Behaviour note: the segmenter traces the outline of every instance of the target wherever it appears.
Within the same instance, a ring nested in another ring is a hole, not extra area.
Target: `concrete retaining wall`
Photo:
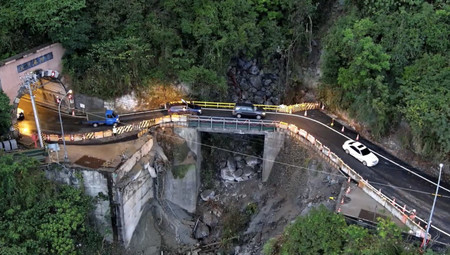
[[[96,197],[101,193],[105,200],[98,199],[93,214],[96,220],[96,227],[105,238],[109,241],[113,241],[112,230],[112,226],[110,208],[110,203],[108,198],[108,178],[110,178],[110,172],[105,172],[90,170],[66,168],[53,165],[53,169],[49,169],[44,172],[47,178],[56,182],[73,186],[80,188],[81,183],[82,184],[86,194],[92,197]],[[79,178],[81,176],[83,178],[82,182]],[[82,174],[77,176],[77,173]]]
[[[151,151],[153,147],[153,139],[149,139],[135,152],[124,161],[120,167],[116,169],[113,175],[113,202],[115,210],[117,233],[118,240],[122,242],[126,247],[129,243],[140,219],[145,205],[150,199],[154,197],[153,190],[153,181],[147,168],[145,167],[154,160],[154,155]]]

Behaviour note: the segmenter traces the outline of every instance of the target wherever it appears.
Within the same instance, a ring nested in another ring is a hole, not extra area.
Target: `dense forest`
[[[448,158],[450,151],[450,85],[449,47],[450,23],[450,6],[442,1],[410,1],[372,0],[358,1],[350,1],[346,8],[345,13],[330,30],[326,36],[323,75],[322,98],[330,105],[347,110],[358,119],[367,124],[375,137],[380,137],[397,128],[402,121],[406,121],[411,129],[404,134],[404,146],[409,147],[421,155]]]
[[[418,250],[419,242],[406,241],[402,237],[402,230],[390,220],[378,218],[378,224],[376,229],[370,229],[364,228],[356,224],[348,224],[342,215],[331,212],[323,205],[318,208],[313,209],[305,216],[300,216],[291,224],[287,226],[282,234],[271,239],[265,244],[263,251],[263,255],[292,254],[405,254],[403,255],[424,254]],[[436,254],[428,249],[425,254]]]
[[[40,170],[40,163],[33,159],[24,157],[14,157],[10,155],[0,155],[0,254],[4,255],[35,254],[102,254],[109,251],[102,244],[102,237],[90,225],[89,216],[93,206],[93,199],[85,195],[82,190],[70,186],[53,183],[45,178],[44,172]]]
[[[313,38],[323,40],[322,68],[323,78],[318,99],[335,109],[347,111],[369,129],[375,137],[382,137],[406,122],[407,126],[402,145],[421,155],[435,159],[447,158],[450,152],[450,106],[448,102],[450,87],[449,46],[450,7],[445,0],[349,0],[345,1],[315,0],[300,1],[292,0],[227,0],[223,1],[185,0],[146,1],[68,0],[50,2],[41,0],[31,2],[0,0],[0,60],[36,46],[51,42],[61,42],[67,50],[64,66],[74,88],[80,92],[107,98],[111,98],[158,83],[182,82],[191,86],[192,97],[200,99],[224,100],[227,67],[233,57],[240,56],[259,59],[262,65],[268,65],[272,62],[282,63],[286,76],[280,80],[287,85],[298,80],[296,69],[310,52]]]

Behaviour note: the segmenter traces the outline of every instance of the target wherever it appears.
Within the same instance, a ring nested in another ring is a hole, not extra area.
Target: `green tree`
[[[330,213],[323,205],[321,208],[311,210],[309,214],[303,217],[299,217],[293,224],[287,227],[283,235],[283,243],[280,254],[334,254],[341,250],[344,238],[343,231],[346,226],[344,218],[339,216],[340,215]]]
[[[357,225],[348,225],[342,215],[331,212],[322,205],[316,209],[312,209],[307,215],[298,217],[293,224],[286,227],[282,235],[271,239],[264,245],[263,254],[267,255],[284,254],[361,254],[367,255],[382,254],[419,254],[418,248],[402,239],[400,228],[391,221],[379,218],[376,230],[369,230]]]
[[[450,75],[449,54],[443,55],[438,54],[434,55],[425,54],[422,58],[418,59],[413,65],[406,67],[401,82],[401,91],[403,95],[402,104],[400,108],[412,129],[413,141],[416,151],[421,154],[427,156],[433,155],[433,152],[438,151],[440,156],[444,157],[450,153],[450,106],[447,99],[450,98]]]
[[[11,120],[12,116],[11,115],[11,111],[12,107],[10,105],[10,100],[8,96],[2,91],[0,91],[0,134],[6,134],[8,133],[11,126]]]
[[[32,159],[23,157],[15,158],[10,155],[0,155],[0,216],[0,254],[81,254],[101,252],[100,244],[101,238],[88,224],[88,215],[92,207],[92,200],[83,194],[81,190],[65,185],[59,185],[46,180],[43,173],[39,168],[39,163]],[[83,248],[76,248],[79,243]]]

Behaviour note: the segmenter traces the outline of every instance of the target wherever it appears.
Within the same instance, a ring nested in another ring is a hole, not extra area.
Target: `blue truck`
[[[82,123],[86,124],[94,126],[92,127],[97,127],[100,125],[117,126],[119,123],[119,115],[117,114],[112,110],[107,110],[103,113],[90,113],[86,114],[87,120]]]

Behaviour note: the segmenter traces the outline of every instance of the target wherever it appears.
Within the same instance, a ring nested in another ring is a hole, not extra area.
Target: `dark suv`
[[[168,113],[171,114],[194,114],[201,115],[202,113],[201,107],[197,105],[189,104],[178,104],[176,105],[171,105],[168,110]]]
[[[264,118],[266,113],[263,110],[263,109],[257,107],[252,104],[242,103],[237,103],[234,108],[232,112],[233,116],[236,116],[237,118],[246,117],[255,117],[258,119]]]

